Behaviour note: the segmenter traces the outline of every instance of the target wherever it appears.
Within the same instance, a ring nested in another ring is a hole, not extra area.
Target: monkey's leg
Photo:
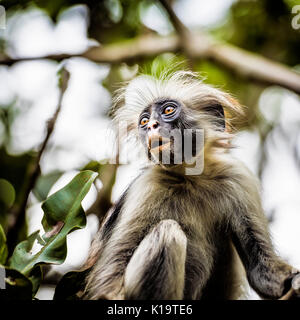
[[[178,223],[173,220],[162,220],[142,241],[134,253],[127,267],[125,274],[125,299],[156,299],[160,300],[173,299],[182,299],[184,290],[185,266],[187,240],[185,235]]]

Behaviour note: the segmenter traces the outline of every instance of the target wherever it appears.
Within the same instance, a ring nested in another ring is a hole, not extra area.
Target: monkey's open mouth
[[[154,151],[154,150],[157,151],[157,150],[161,151],[165,148],[170,144],[170,139],[165,138],[161,136],[150,139],[149,137],[149,142],[148,146],[149,150]]]

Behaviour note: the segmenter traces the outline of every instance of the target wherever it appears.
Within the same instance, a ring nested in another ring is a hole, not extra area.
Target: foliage
[[[89,190],[97,174],[92,171],[86,170],[76,175],[69,184],[52,195],[47,198],[42,205],[44,213],[42,224],[45,232],[41,237],[39,231],[34,232],[24,241],[18,244],[9,260],[6,269],[6,278],[7,290],[0,291],[1,295],[6,299],[13,298],[16,291],[22,298],[27,299],[33,297],[37,291],[42,277],[41,265],[46,264],[60,264],[64,262],[67,252],[66,238],[69,233],[79,228],[85,228],[86,220],[85,214],[81,206],[81,202]],[[0,229],[0,263],[5,264],[7,253],[7,249],[5,243],[5,236],[1,227]],[[35,254],[35,247],[41,247]]]
[[[36,162],[38,153],[36,150],[27,150],[22,154],[14,154],[9,151],[14,121],[18,113],[18,97],[14,97],[8,104],[0,105],[0,188],[0,265],[5,266],[7,290],[0,290],[1,298],[4,294],[15,299],[33,299],[43,277],[41,266],[45,264],[61,264],[67,255],[66,236],[74,230],[85,226],[85,215],[80,204],[95,178],[93,172],[107,173],[110,169],[111,174],[100,179],[105,186],[99,194],[103,199],[97,199],[92,208],[102,206],[102,211],[106,211],[111,204],[111,191],[115,182],[116,171],[94,159],[89,159],[82,167],[82,172],[73,179],[66,187],[49,197],[48,194],[53,186],[65,172],[57,170],[45,174],[38,169],[39,175],[31,193],[37,201],[43,202],[44,217],[42,223],[46,233],[42,236],[36,232],[27,237],[26,223],[24,223],[22,236],[25,240],[19,243],[8,260],[9,255],[6,243],[6,236],[11,216],[24,200],[24,194],[33,166]],[[299,64],[299,54],[300,50],[299,31],[291,28],[291,8],[298,0],[241,0],[234,2],[222,24],[210,27],[211,34],[219,39],[291,66]],[[139,36],[157,32],[144,25],[142,17],[144,12],[159,2],[152,0],[102,0],[98,1],[60,0],[25,0],[21,1],[3,0],[0,2],[7,10],[7,17],[24,12],[27,8],[37,8],[48,14],[54,25],[66,10],[80,4],[88,7],[88,37],[97,40],[103,45],[113,43],[117,47]],[[231,92],[240,100],[243,105],[247,105],[247,128],[258,127],[260,132],[266,127],[265,119],[259,114],[257,103],[263,87],[247,80],[242,80],[231,72],[220,67],[213,61],[204,60],[187,62],[185,55],[166,52],[154,58],[138,59],[139,71],[159,75],[166,65],[180,65],[184,67],[191,67],[202,74],[204,81]],[[78,284],[87,271],[67,273],[56,288],[55,299],[76,299],[81,288]],[[102,84],[111,91],[115,90],[120,82],[128,79],[138,71],[135,62],[130,64],[121,63],[110,66],[110,70]],[[13,45],[0,38],[0,54],[14,50]],[[37,246],[41,247],[40,252],[33,251]],[[60,86],[63,91],[67,89]]]
[[[90,270],[90,268],[87,269],[83,271],[72,271],[65,274],[56,287],[54,296],[54,300],[78,300],[84,288],[83,288],[85,281],[84,281],[86,277]]]
[[[5,230],[7,226],[7,215],[10,209],[14,206],[18,206],[22,202],[25,183],[27,180],[28,171],[34,159],[34,154],[30,152],[20,155],[15,155],[15,156],[8,154],[5,148],[0,148],[0,178],[1,176],[0,185],[0,222]]]
[[[291,26],[292,17],[291,9],[293,4],[289,1],[259,0],[261,1],[238,1],[232,6],[231,11],[230,22],[227,27],[227,29],[230,23],[230,29],[239,30],[231,34],[228,38],[229,41],[243,48],[263,54],[265,56],[287,64],[292,66],[300,62],[298,53],[300,49],[299,30],[294,30]]]

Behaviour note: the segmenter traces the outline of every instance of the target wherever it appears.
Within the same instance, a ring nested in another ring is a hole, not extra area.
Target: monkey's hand
[[[278,300],[289,300],[300,299],[300,271],[296,270],[293,275],[291,279],[291,286],[288,292]]]

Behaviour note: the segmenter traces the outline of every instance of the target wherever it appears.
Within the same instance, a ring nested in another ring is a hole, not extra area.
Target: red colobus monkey
[[[242,297],[243,282],[247,276],[250,286],[263,298],[278,299],[286,293],[298,272],[282,260],[274,253],[261,203],[258,181],[243,164],[230,154],[230,142],[232,135],[228,130],[232,116],[239,113],[240,107],[230,95],[202,83],[194,72],[178,71],[156,79],[150,76],[142,75],[131,81],[117,97],[113,114],[116,122],[126,121],[128,128],[154,164],[144,168],[139,176],[133,181],[107,216],[92,246],[91,255],[95,262],[86,280],[84,299],[237,299]],[[190,131],[191,152],[176,163],[176,157],[185,147],[184,132]],[[201,170],[193,171],[192,160],[196,163],[199,158],[203,158]],[[195,137],[199,130],[203,133],[200,148]],[[179,148],[174,138],[173,131],[182,138]],[[164,152],[169,154],[168,162],[164,164]]]

